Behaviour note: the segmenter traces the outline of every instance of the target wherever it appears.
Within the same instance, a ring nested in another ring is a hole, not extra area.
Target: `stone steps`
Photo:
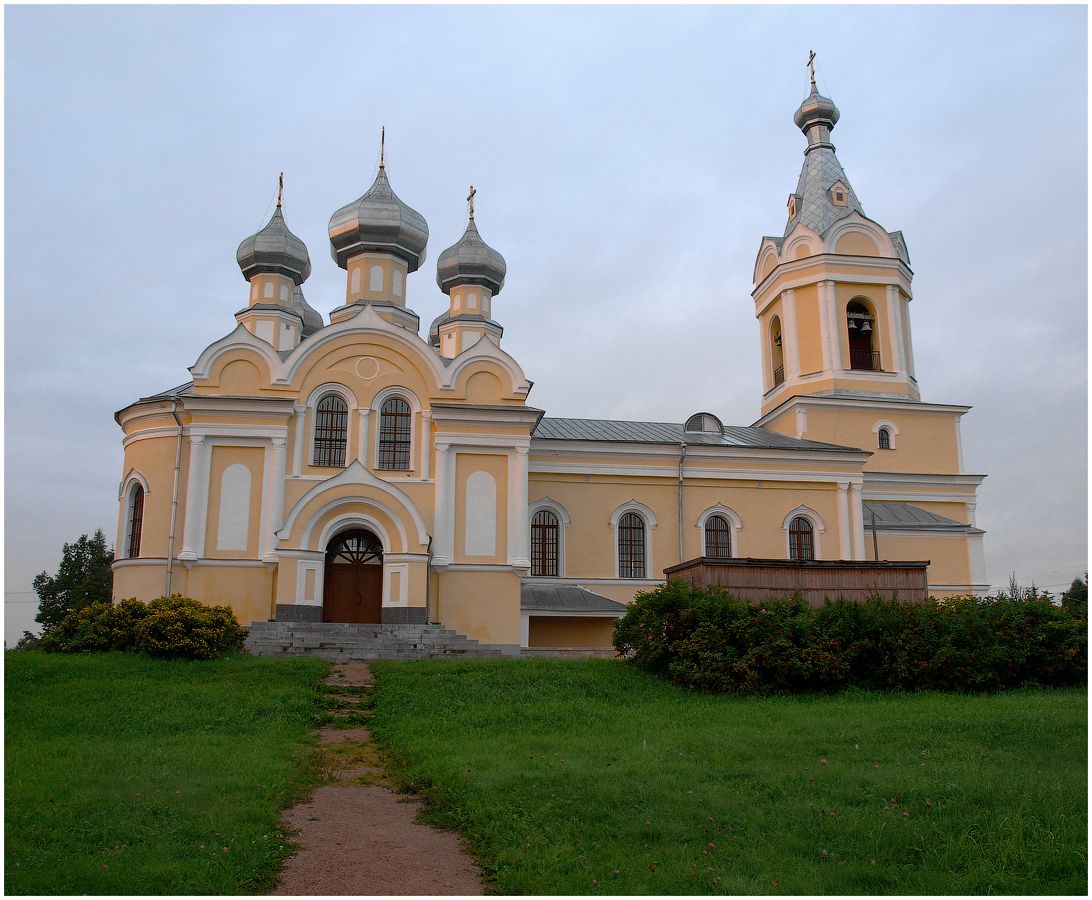
[[[250,626],[246,647],[254,655],[310,656],[337,661],[388,659],[486,658],[519,655],[519,647],[483,644],[440,625],[389,625],[334,623],[256,622]]]

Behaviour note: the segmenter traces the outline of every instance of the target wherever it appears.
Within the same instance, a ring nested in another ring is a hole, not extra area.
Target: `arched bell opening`
[[[323,622],[376,623],[381,622],[383,583],[383,545],[379,538],[367,529],[355,528],[337,534],[327,543],[323,592]]]
[[[854,370],[881,371],[880,356],[874,345],[876,318],[874,312],[862,302],[856,300],[849,303],[846,309],[847,327],[850,355],[850,368]]]

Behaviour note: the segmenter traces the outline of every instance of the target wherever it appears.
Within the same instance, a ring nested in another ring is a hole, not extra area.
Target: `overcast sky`
[[[308,246],[314,267],[305,296],[324,315],[343,301],[344,273],[329,259],[329,215],[371,185],[384,124],[391,186],[430,224],[429,260],[408,282],[408,302],[426,325],[448,305],[435,283],[435,258],[463,232],[467,186],[475,184],[479,231],[508,260],[508,280],[494,307],[508,349],[535,383],[529,402],[553,415],[681,421],[696,410],[711,410],[732,425],[757,419],[761,392],[758,329],[750,296],[754,260],[762,234],[781,234],[806,145],[791,116],[807,90],[806,51],[816,50],[819,86],[842,110],[832,141],[868,217],[905,235],[915,276],[911,312],[917,373],[924,401],[974,405],[962,425],[966,471],[987,474],[977,504],[991,580],[1063,588],[1087,567],[1087,13],[1084,7],[113,7],[6,7],[5,11],[5,391],[6,637],[17,637],[34,616],[33,575],[56,568],[62,543],[101,527],[113,542],[122,454],[114,412],[139,397],[182,383],[202,348],[232,330],[248,292],[234,260],[237,244],[267,222],[284,169],[286,220]]]

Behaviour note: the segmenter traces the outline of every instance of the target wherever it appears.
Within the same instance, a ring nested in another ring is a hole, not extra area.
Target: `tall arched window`
[[[411,434],[411,408],[406,400],[395,397],[385,401],[381,406],[378,464],[378,469],[397,470],[410,470]]]
[[[144,488],[139,484],[135,484],[132,489],[129,500],[128,513],[129,524],[126,545],[128,559],[139,557],[141,540],[144,500]]]
[[[645,525],[640,516],[632,512],[627,512],[621,516],[618,525],[618,554],[620,578],[646,578],[645,541]]]
[[[705,557],[725,559],[731,557],[731,535],[729,523],[723,516],[713,515],[708,518],[705,523]]]
[[[559,576],[559,523],[555,514],[548,510],[541,510],[532,517],[531,528],[531,576]]]
[[[856,370],[881,371],[879,353],[873,349],[873,339],[875,318],[862,302],[853,301],[848,304],[846,310],[848,335],[850,354],[850,368]]]
[[[346,452],[348,410],[345,401],[337,395],[329,394],[320,400],[316,408],[313,451],[313,464],[317,466],[344,467]]]
[[[890,433],[887,428],[880,428],[878,432],[878,445],[879,449],[891,449]]]
[[[789,531],[790,553],[790,559],[799,561],[814,560],[814,545],[812,524],[802,516],[797,516],[791,521]]]
[[[784,360],[782,331],[779,317],[773,316],[770,332],[770,348],[773,383],[775,387],[783,383],[785,379],[784,370]]]

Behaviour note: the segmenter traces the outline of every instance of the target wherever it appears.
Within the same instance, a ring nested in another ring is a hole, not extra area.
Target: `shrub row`
[[[206,605],[177,593],[145,603],[134,599],[122,600],[115,604],[94,603],[72,612],[42,636],[39,649],[55,652],[120,651],[141,653],[153,657],[169,659],[210,659],[241,650],[246,634],[228,607]]]
[[[639,665],[679,683],[705,691],[741,693],[788,693],[838,689],[852,685],[871,689],[932,690],[979,692],[1031,684],[1068,685],[1085,683],[1087,670],[1087,616],[1052,604],[1049,598],[1027,600],[965,596],[914,604],[876,598],[863,602],[835,600],[813,610],[799,597],[756,603],[745,602],[716,589],[701,591],[678,579],[658,589],[639,595],[614,628],[614,647]]]

